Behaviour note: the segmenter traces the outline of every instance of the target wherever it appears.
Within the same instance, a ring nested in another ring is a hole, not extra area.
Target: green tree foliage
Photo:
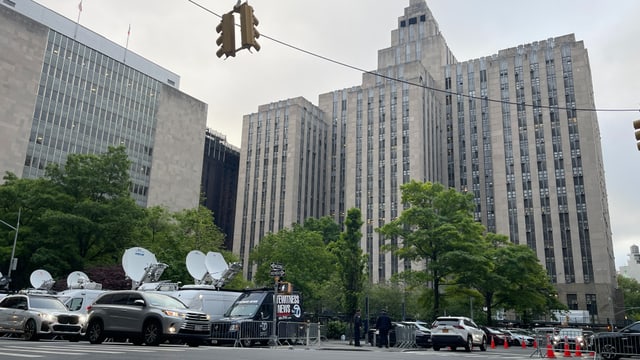
[[[193,250],[199,250],[206,254],[208,251],[220,252],[224,239],[224,235],[214,223],[211,211],[202,205],[197,208],[173,213],[161,207],[153,207],[146,209],[146,214],[138,231],[140,236],[134,244],[145,248],[154,254],[159,262],[169,265],[163,274],[162,279],[190,284],[194,281],[186,269],[186,255]]]
[[[20,233],[15,255],[20,259],[13,283],[14,288],[29,286],[27,280],[30,272],[38,268],[45,268],[56,278],[65,276],[71,271],[84,269],[86,266],[119,263],[122,249],[131,244],[133,231],[144,213],[131,197],[128,190],[130,185],[128,172],[130,165],[124,147],[111,148],[105,154],[70,154],[64,166],[50,164],[47,168],[43,179],[18,179],[12,174],[5,175],[5,183],[0,186],[0,216],[22,210]]]
[[[445,189],[442,184],[428,182],[424,183],[415,181],[401,185],[402,202],[411,206],[401,213],[400,217],[386,224],[376,230],[388,239],[397,238],[399,246],[387,245],[400,258],[413,261],[425,261],[427,278],[432,284],[433,307],[431,311],[430,317],[435,317],[442,313],[440,301],[441,286],[447,284],[454,274],[460,263],[465,261],[476,252],[482,237],[484,227],[473,219],[472,213],[473,205],[471,194],[461,194],[452,189]]]
[[[640,283],[635,279],[622,275],[618,275],[617,279],[618,287],[622,290],[624,299],[625,309],[617,309],[616,313],[617,312],[625,311],[626,319],[630,321],[640,321]]]
[[[325,216],[319,219],[315,218],[309,218],[305,220],[303,226],[306,230],[315,231],[321,233],[324,243],[327,244],[338,240],[340,236],[340,226],[334,221],[332,217],[328,216]]]
[[[318,232],[306,230],[300,225],[294,224],[292,229],[286,228],[276,233],[267,234],[251,252],[249,258],[251,265],[257,266],[254,278],[256,285],[270,287],[274,286],[274,278],[270,276],[270,264],[275,262],[283,265],[286,275],[283,280],[292,283],[295,291],[300,291],[303,296],[306,309],[316,312],[323,307],[318,291],[335,271],[335,256],[328,251],[323,241],[322,235]]]
[[[361,212],[356,207],[348,210],[345,222],[345,231],[340,235],[339,240],[329,245],[330,251],[334,254],[338,261],[338,271],[342,286],[341,293],[344,312],[352,317],[357,309],[363,287],[364,271],[367,258],[363,253],[360,244],[362,236],[360,229],[363,223],[361,219]]]

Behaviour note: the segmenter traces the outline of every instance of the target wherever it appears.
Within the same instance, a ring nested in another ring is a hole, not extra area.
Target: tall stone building
[[[559,299],[571,309],[589,310],[594,321],[599,323],[614,322],[620,297],[616,293],[616,277],[599,131],[595,108],[588,55],[583,43],[570,34],[508,49],[477,59],[458,61],[449,48],[424,0],[411,0],[391,37],[391,47],[378,51],[378,69],[363,75],[362,85],[319,95],[318,108],[306,102],[303,111],[316,114],[313,125],[327,130],[310,138],[298,136],[275,140],[275,123],[264,121],[281,103],[260,106],[258,113],[245,117],[240,172],[247,175],[239,184],[239,194],[258,194],[253,201],[238,202],[234,249],[246,261],[249,250],[258,243],[267,231],[275,231],[311,216],[331,215],[341,224],[348,208],[360,208],[364,218],[362,248],[369,256],[368,270],[373,282],[384,282],[394,274],[417,264],[406,263],[380,248],[386,242],[374,230],[402,213],[400,185],[411,180],[433,181],[474,195],[476,220],[481,221],[489,231],[507,235],[513,243],[526,244],[535,251],[559,293]],[[280,147],[281,169],[287,161],[296,174],[279,172],[258,153]],[[308,179],[300,175],[310,167],[318,174],[324,174],[322,183],[297,181],[294,186],[279,187],[278,179]],[[306,126],[301,115],[289,118],[288,126]],[[286,200],[280,213],[267,210],[279,204],[271,199]],[[270,144],[257,148],[255,139],[272,138]],[[322,199],[317,210],[299,206]],[[307,151],[309,143],[318,143],[318,152]]]
[[[198,206],[206,122],[207,105],[179,91],[179,76],[52,11],[30,0],[8,0],[0,2],[0,76],[9,82],[0,87],[0,143],[4,144],[0,157],[0,174],[10,171],[23,178],[41,177],[48,163],[64,163],[69,153],[103,153],[110,146],[125,145],[132,164],[130,171],[132,183],[131,192],[137,203],[143,206],[162,205],[174,211]]]

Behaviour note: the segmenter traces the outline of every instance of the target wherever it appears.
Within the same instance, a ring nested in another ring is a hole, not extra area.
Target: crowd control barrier
[[[311,346],[319,344],[322,337],[321,332],[321,327],[318,323],[302,322],[288,322],[282,321],[278,322],[276,329],[276,338],[274,339],[272,331],[273,322],[269,321],[246,321],[233,323],[225,321],[212,321],[211,340],[213,345],[227,344],[231,344],[235,347],[249,347],[255,345],[295,345],[299,344],[304,345]]]

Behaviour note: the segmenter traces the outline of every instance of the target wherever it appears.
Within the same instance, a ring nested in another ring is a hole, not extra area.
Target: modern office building
[[[474,195],[476,219],[484,224],[489,231],[507,235],[513,243],[527,245],[535,251],[558,291],[560,300],[571,309],[589,310],[594,321],[599,323],[614,322],[619,313],[621,297],[616,292],[616,276],[599,131],[595,108],[588,54],[584,44],[571,34],[513,47],[482,58],[458,62],[448,46],[424,0],[412,0],[391,35],[391,46],[378,52],[378,69],[363,75],[362,85],[320,95],[318,107],[308,104],[285,122],[290,129],[294,126],[307,126],[310,113],[315,113],[314,125],[325,130],[310,138],[283,134],[282,122],[272,121],[281,103],[260,106],[257,114],[246,116],[244,122],[234,252],[241,254],[246,263],[249,250],[258,243],[267,231],[275,231],[311,216],[331,215],[341,224],[348,208],[359,207],[364,217],[362,249],[370,255],[368,269],[372,282],[385,282],[394,274],[417,264],[406,263],[380,248],[386,242],[374,230],[402,213],[400,185],[411,180],[438,182]],[[324,176],[320,183],[304,176],[309,168]],[[273,150],[279,148],[280,166],[271,162]],[[284,173],[285,159],[294,173]],[[317,151],[310,151],[309,143],[318,143]],[[300,206],[317,202],[318,209]]]
[[[69,153],[103,153],[110,146],[125,145],[132,164],[130,173],[132,182],[131,193],[141,206],[163,205],[173,211],[196,207],[199,201],[207,105],[179,91],[179,76],[124,48],[72,21],[30,0],[3,0],[0,4],[0,77],[7,81],[0,88],[0,143],[4,144],[0,157],[0,174],[10,171],[23,178],[34,178],[42,176],[47,163],[64,163]]]
[[[640,250],[638,246],[634,244],[630,248],[630,252],[628,255],[627,265],[621,266],[620,269],[620,275],[627,276],[625,277],[631,278],[637,281],[640,281]]]
[[[226,136],[208,128],[205,135],[204,156],[201,185],[202,184],[203,205],[213,212],[214,222],[225,235],[225,242],[224,246],[228,250],[232,249],[233,234],[235,214],[236,196],[238,181],[238,174],[240,155],[240,149],[227,142]]]

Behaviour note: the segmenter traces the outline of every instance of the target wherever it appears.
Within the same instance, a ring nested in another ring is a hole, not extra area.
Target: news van
[[[223,317],[212,323],[212,344],[231,344],[249,347],[255,345],[267,345],[273,336],[274,312],[276,317],[277,327],[277,336],[280,342],[292,344],[302,337],[299,324],[303,321],[302,296],[296,292],[285,294],[275,294],[275,307],[274,303],[274,289],[256,289],[244,291],[231,306]]]

